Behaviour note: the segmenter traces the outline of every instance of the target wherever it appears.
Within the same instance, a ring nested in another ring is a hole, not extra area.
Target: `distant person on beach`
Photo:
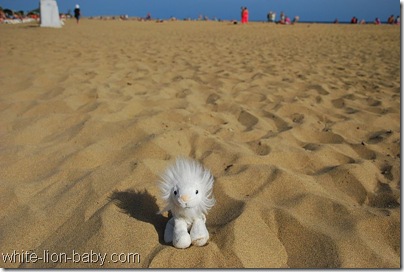
[[[285,24],[285,15],[283,11],[281,11],[280,15],[280,19],[279,23],[284,24]]]
[[[395,24],[400,25],[400,16],[398,15],[395,20]]]
[[[286,23],[286,16],[284,12],[282,10],[281,13],[279,16],[279,21],[278,23],[282,25],[285,25]]]
[[[334,21],[334,24],[338,24],[339,22],[338,18],[337,17]]]
[[[377,19],[376,17],[374,22],[376,25],[380,25],[381,24],[381,20],[377,17]]]
[[[267,18],[268,22],[275,22],[276,13],[271,11],[267,14]]]
[[[358,23],[358,19],[354,16],[353,18],[352,16],[351,23],[352,24],[357,24]]]
[[[285,25],[289,25],[293,23],[292,22],[291,19],[282,12],[281,13],[281,18],[279,22],[279,24]],[[295,19],[299,20],[299,16],[295,16],[298,17]]]
[[[3,10],[0,10],[0,23],[7,19],[5,13],[4,14]]]
[[[77,3],[74,10],[74,16],[76,19],[77,25],[79,22],[81,14],[79,5]]]
[[[394,19],[395,21],[394,16],[395,15],[392,15],[388,18],[387,23],[390,24],[394,24]]]
[[[271,18],[271,22],[276,22],[276,13],[274,12],[272,12]]]
[[[247,7],[242,7],[241,10],[242,10],[241,13],[241,23],[244,24],[248,23],[248,11]]]

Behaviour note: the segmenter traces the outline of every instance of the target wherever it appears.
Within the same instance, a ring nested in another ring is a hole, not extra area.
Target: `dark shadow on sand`
[[[156,198],[150,194],[147,190],[142,191],[138,191],[130,189],[125,191],[115,191],[111,194],[110,199],[120,208],[122,212],[138,220],[152,224],[158,234],[159,238],[159,243],[165,246],[164,237],[164,230],[168,219],[160,214],[157,214],[159,210],[158,206],[156,202]]]
[[[40,25],[38,24],[27,24],[29,25],[24,25],[25,30],[26,29],[35,28],[40,28]]]

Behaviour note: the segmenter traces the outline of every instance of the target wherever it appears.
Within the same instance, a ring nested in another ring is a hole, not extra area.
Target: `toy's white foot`
[[[209,238],[209,234],[207,229],[203,220],[196,220],[198,221],[194,221],[194,223],[191,229],[190,235],[192,242],[193,245],[198,246],[203,246],[208,242]]]
[[[196,246],[202,246],[206,245],[209,239],[209,237],[202,237],[194,240],[192,240],[192,244]]]
[[[188,248],[191,244],[191,238],[188,232],[184,231],[179,233],[175,235],[174,236],[173,244],[176,248],[180,248],[183,249]]]
[[[174,222],[173,241],[173,245],[177,248],[183,248],[181,249],[188,248],[191,244],[191,239],[190,235],[187,230],[187,224],[185,220],[179,219],[175,219]]]

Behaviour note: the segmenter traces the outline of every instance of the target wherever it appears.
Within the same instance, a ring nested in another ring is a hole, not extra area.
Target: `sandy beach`
[[[82,19],[79,25],[70,19],[62,29],[40,28],[37,24],[0,25],[0,67],[0,266],[8,268],[146,268],[400,268],[400,27],[388,25],[353,25],[301,24],[286,26],[265,23],[233,24],[226,22],[165,22],[109,21]],[[206,217],[211,239],[208,245],[181,250],[163,242],[163,234],[168,214],[156,214],[163,207],[157,183],[159,176],[179,155],[199,160],[215,177],[214,193],[216,204]],[[105,256],[105,260],[89,258],[96,253]],[[37,261],[20,258],[37,255]]]

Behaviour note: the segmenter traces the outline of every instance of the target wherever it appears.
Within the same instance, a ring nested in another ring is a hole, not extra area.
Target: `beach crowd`
[[[30,22],[40,20],[40,8],[25,13],[24,11],[14,11],[10,9],[4,9],[0,6],[0,23],[6,23],[10,24]],[[294,16],[293,19],[281,11],[279,15],[279,20],[277,17],[277,13],[271,10],[267,14],[267,22],[285,25],[295,24],[300,21],[300,16]],[[146,17],[136,17],[130,18],[127,14],[119,16],[104,16],[88,17],[91,19],[108,19],[129,20],[129,19],[141,21],[147,21],[156,20],[156,22],[162,22],[162,19],[153,19],[148,12]],[[240,20],[241,24],[247,24],[249,21],[249,11],[247,7],[243,6],[241,8],[241,15]],[[396,25],[400,25],[400,16],[390,15],[384,24]],[[354,15],[348,23],[355,24],[367,24],[367,22],[363,19],[359,21]],[[61,13],[60,14],[61,19],[69,19],[74,17],[69,12],[65,14]],[[198,20],[208,21],[212,19],[205,15],[199,15]],[[378,16],[372,23],[373,24],[379,25],[383,23]],[[225,21],[215,17],[211,20],[217,21]],[[337,17],[332,23],[341,23]],[[173,21],[178,19],[172,16],[169,20]],[[191,21],[191,18],[184,18],[185,21]],[[76,10],[74,16],[78,23]],[[232,20],[231,22],[237,24],[238,20]]]
[[[387,20],[386,23],[386,24],[395,25],[393,24],[400,25],[400,17],[398,14],[395,18],[394,15],[390,15]],[[361,21],[358,21],[357,17],[353,16],[350,22],[352,24],[366,24],[366,22],[363,18]],[[374,21],[373,20],[373,24],[379,25],[382,24],[382,23],[379,17],[376,17]],[[338,23],[338,19],[335,19],[334,23]]]

